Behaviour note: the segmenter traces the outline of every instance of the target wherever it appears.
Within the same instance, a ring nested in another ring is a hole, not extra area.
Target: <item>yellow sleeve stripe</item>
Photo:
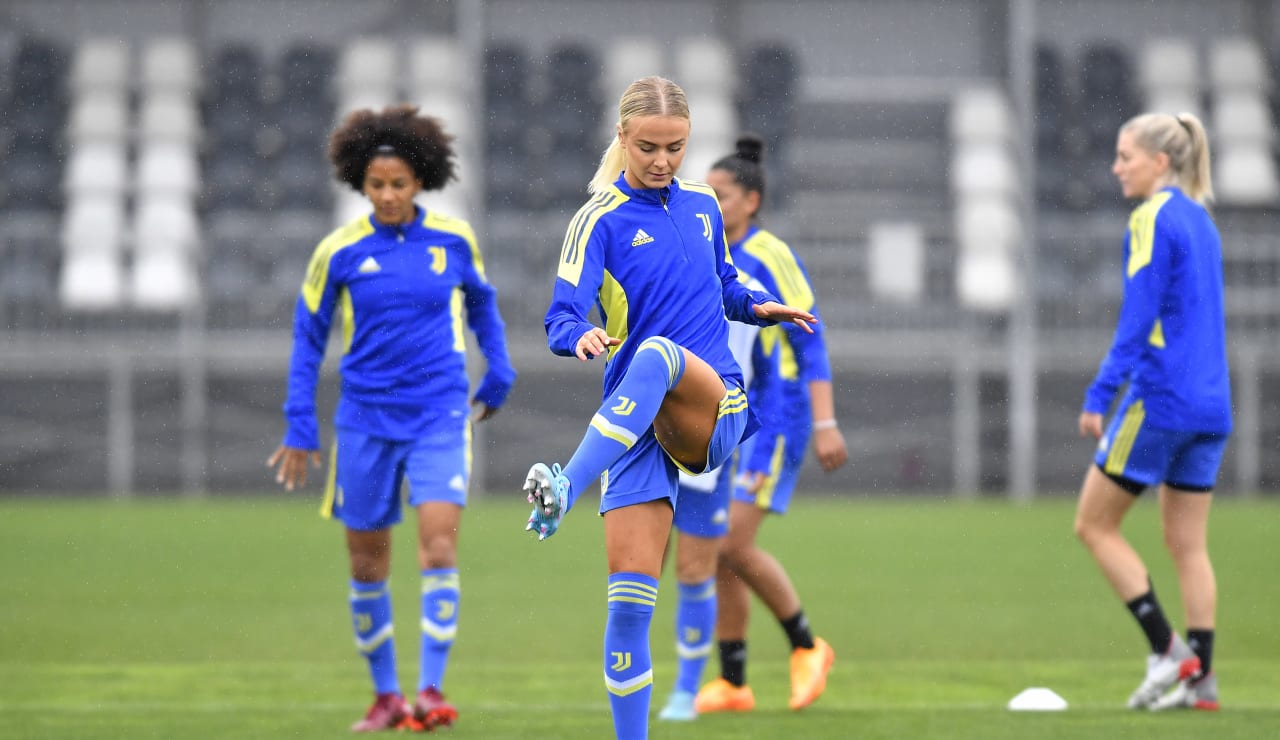
[[[716,200],[716,195],[714,189],[704,182],[692,180],[679,179],[680,188],[685,190],[705,194]]]
[[[815,301],[813,291],[800,268],[794,254],[787,244],[769,232],[760,230],[743,244],[745,251],[757,259],[772,276],[781,294],[778,297],[789,306],[807,311],[812,309]]]
[[[581,278],[585,248],[598,221],[603,215],[615,209],[630,199],[615,187],[611,187],[599,194],[581,208],[569,225],[562,248],[560,264],[558,269],[557,276],[576,286]]]
[[[1131,212],[1129,224],[1129,255],[1126,272],[1127,277],[1131,278],[1144,267],[1151,263],[1153,254],[1155,225],[1159,211],[1172,196],[1171,192],[1161,191]]]
[[[1141,400],[1136,400],[1128,409],[1115,437],[1111,442],[1111,447],[1104,466],[1105,472],[1112,475],[1122,475],[1126,467],[1132,448],[1145,417],[1145,411]]]
[[[302,287],[302,294],[309,311],[314,314],[318,311],[328,277],[328,272],[333,255],[342,249],[356,243],[374,231],[368,216],[362,216],[349,222],[331,233],[321,241],[314,251],[308,267],[307,275]]]
[[[470,250],[472,260],[476,270],[482,279],[487,280],[485,273],[483,258],[477,243],[473,228],[466,220],[447,216],[428,210],[422,223],[424,227],[451,234],[461,237],[467,244]]]
[[[778,435],[775,440],[775,449],[770,461],[770,470],[756,498],[756,506],[761,509],[768,510],[771,506],[782,469],[783,457],[785,450],[785,439],[784,435]]]

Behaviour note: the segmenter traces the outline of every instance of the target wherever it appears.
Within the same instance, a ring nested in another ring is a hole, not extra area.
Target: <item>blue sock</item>
[[[675,686],[677,690],[693,693],[698,691],[702,671],[712,651],[714,626],[717,614],[715,577],[700,583],[692,584],[680,583],[676,620],[678,671]]]
[[[434,685],[440,691],[450,649],[456,635],[460,590],[459,576],[456,568],[422,570],[421,658],[418,692]]]
[[[397,675],[394,644],[391,599],[387,581],[364,583],[352,580],[349,598],[352,614],[356,645],[368,662],[376,694],[401,693]]]
[[[667,392],[674,388],[682,376],[685,367],[683,350],[673,342],[663,337],[650,337],[641,343],[617,387],[595,414],[581,443],[562,471],[570,482],[570,506],[579,494],[597,480],[605,470],[635,444],[638,439],[651,425],[659,410]]]
[[[621,572],[609,575],[608,590],[607,619],[604,642],[604,676],[609,695],[616,736],[619,740],[642,739],[647,737],[648,719],[652,681],[649,629],[658,591],[658,581],[648,576],[630,572]]]

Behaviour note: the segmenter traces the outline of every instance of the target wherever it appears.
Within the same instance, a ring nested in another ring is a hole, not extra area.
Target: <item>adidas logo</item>
[[[358,266],[358,273],[370,273],[379,272],[381,268],[378,262],[374,258],[373,256],[369,256]]]
[[[638,229],[631,244],[632,247],[648,244],[653,242],[654,238],[649,235],[642,229]]]
[[[464,479],[460,474],[456,474],[449,482],[448,487],[451,489],[465,492],[466,486]]]

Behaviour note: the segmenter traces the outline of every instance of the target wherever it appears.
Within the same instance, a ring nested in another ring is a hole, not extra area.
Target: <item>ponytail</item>
[[[588,192],[592,194],[603,192],[613,185],[619,174],[626,166],[626,154],[616,133],[611,142],[602,155],[599,165],[592,179],[588,185]]]
[[[1190,150],[1186,161],[1178,174],[1185,192],[1196,201],[1206,205],[1212,203],[1214,197],[1212,185],[1210,153],[1207,134],[1200,120],[1194,114],[1183,112],[1174,117],[1190,136]]]

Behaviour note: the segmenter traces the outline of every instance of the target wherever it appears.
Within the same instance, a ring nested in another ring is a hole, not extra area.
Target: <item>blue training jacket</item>
[[[1229,434],[1232,424],[1229,374],[1226,349],[1221,240],[1207,209],[1172,186],[1157,193],[1131,212],[1124,250],[1124,297],[1112,345],[1085,397],[1084,411],[1106,413],[1119,388],[1127,381],[1130,395],[1143,400],[1147,422],[1155,428]]]
[[[713,191],[706,184],[675,179],[669,187],[632,189],[622,177],[583,206],[571,222],[564,241],[552,300],[544,321],[550,349],[557,355],[572,356],[578,340],[593,326],[587,319],[593,305],[599,309],[606,333],[624,341],[608,350],[604,377],[603,398],[614,391],[639,344],[648,337],[663,336],[693,352],[723,376],[742,386],[742,373],[728,346],[728,319],[763,327],[774,323],[757,320],[751,306],[778,299],[766,292],[753,292],[742,284],[726,248],[722,216]]]
[[[808,382],[820,380],[831,381],[831,371],[822,324],[810,278],[800,259],[787,244],[770,232],[752,225],[742,240],[729,246],[730,255],[739,269],[757,279],[767,291],[780,297],[786,305],[809,311],[819,318],[811,334],[793,323],[777,325],[760,330],[753,349],[753,364],[755,376],[748,391],[748,400],[760,420],[762,431],[754,444],[752,458],[740,465],[740,469],[769,471],[779,436],[799,427],[810,429],[811,415]]]
[[[314,395],[335,309],[342,315],[343,355],[340,366],[341,392],[334,425],[394,440],[411,440],[420,437],[441,413],[468,413],[468,379],[465,367],[464,314],[488,366],[474,398],[494,408],[503,405],[517,375],[510,361],[494,288],[485,277],[483,261],[469,223],[418,208],[416,218],[407,224],[388,227],[369,215],[351,221],[324,238],[314,252],[294,312],[294,340],[284,412],[287,422],[284,445],[308,450],[319,448]]]

